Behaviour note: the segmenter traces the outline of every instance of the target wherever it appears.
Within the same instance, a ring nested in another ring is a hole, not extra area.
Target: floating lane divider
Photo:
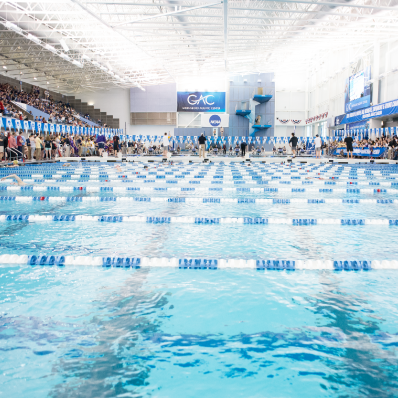
[[[75,265],[98,266],[106,268],[135,268],[148,267],[159,268],[204,269],[212,270],[223,269],[282,270],[288,271],[301,270],[324,270],[347,271],[365,271],[375,269],[398,269],[398,260],[373,261],[367,260],[294,260],[268,259],[252,259],[248,260],[240,259],[215,259],[193,258],[174,258],[102,257],[80,256],[60,256],[44,254],[29,255],[4,254],[0,256],[0,264],[25,264],[35,266],[62,266]]]
[[[367,186],[376,186],[393,187],[398,188],[398,182],[344,182],[326,181],[312,180],[298,181],[264,180],[260,179],[246,180],[232,180],[224,181],[212,180],[214,181],[206,180],[201,181],[197,180],[181,180],[169,179],[165,180],[145,179],[109,179],[101,180],[97,179],[87,180],[83,179],[73,180],[33,179],[23,179],[24,182],[29,183],[38,183],[69,182],[100,183],[108,182],[113,183],[155,184],[159,185],[168,184],[204,185],[296,185],[300,186],[305,185],[332,186],[356,186],[360,185]]]
[[[42,179],[50,181],[64,181],[69,182],[75,180],[101,181],[106,180],[113,181],[117,181],[125,179],[132,180],[139,182],[143,180],[154,180],[157,182],[166,182],[172,180],[183,180],[179,182],[202,180],[200,181],[210,182],[215,179],[221,183],[233,183],[241,181],[251,182],[262,181],[266,181],[272,183],[277,183],[283,181],[287,183],[296,182],[307,182],[311,183],[312,180],[319,182],[323,182],[335,185],[354,184],[352,185],[372,183],[372,180],[388,180],[395,180],[382,182],[389,185],[394,183],[398,178],[383,176],[383,178],[374,176],[372,177],[333,176],[325,175],[319,176],[315,173],[311,174],[309,173],[302,177],[298,176],[276,176],[256,175],[254,174],[234,176],[212,175],[166,175],[121,175],[115,174],[109,175],[87,174],[67,176],[53,175],[25,175],[20,174],[19,177],[25,181],[34,181]]]
[[[383,176],[398,176],[398,169],[396,165],[381,170],[377,170],[372,168],[362,169],[331,167],[312,167],[282,166],[270,167],[272,166],[245,165],[234,167],[225,166],[199,165],[174,166],[165,168],[160,165],[153,166],[142,164],[136,167],[120,165],[116,171],[115,166],[101,168],[99,167],[75,168],[71,167],[67,169],[62,167],[56,168],[45,165],[40,167],[16,168],[12,171],[20,174],[41,177],[47,175],[72,177],[77,176],[95,175],[99,176],[108,175],[157,175],[161,176],[180,175],[180,174],[189,176],[196,175],[218,175],[216,176],[231,175],[287,175],[291,174],[298,175],[306,175],[315,173],[321,175],[334,175],[356,177]],[[0,175],[5,175],[10,174],[10,170],[6,169],[0,169]]]
[[[42,196],[0,196],[0,201],[11,201],[22,202],[39,201],[62,202],[112,202],[116,201],[121,202],[157,202],[180,203],[205,203],[216,204],[227,203],[250,204],[299,204],[297,203],[306,204],[398,204],[398,199],[306,199],[294,198],[290,199],[242,198],[221,198],[211,197],[207,198],[187,197],[173,197],[169,198],[165,197],[90,197],[71,196],[65,197],[60,196],[56,197]]]
[[[275,187],[257,188],[241,187],[237,188],[221,187],[145,187],[93,187],[89,186],[71,187],[67,186],[63,187],[47,186],[25,186],[21,187],[13,186],[8,186],[6,187],[0,187],[0,190],[7,191],[55,191],[70,192],[75,191],[98,192],[121,192],[134,191],[138,192],[153,191],[197,192],[233,192],[242,193],[251,192],[255,193],[268,192],[289,192],[300,193],[309,192],[332,193],[346,193],[369,194],[392,193],[397,194],[398,192],[396,189],[384,189],[380,188],[368,189],[364,189],[350,188],[346,189],[342,188],[295,188]]]
[[[245,217],[234,218],[230,217],[217,218],[195,217],[169,217],[125,216],[106,215],[102,216],[76,215],[30,215],[18,214],[16,215],[0,215],[0,221],[23,222],[104,222],[109,223],[132,222],[141,222],[153,224],[158,224],[179,223],[209,225],[220,224],[259,224],[263,225],[274,224],[285,224],[298,226],[319,225],[375,225],[398,226],[398,219],[319,219],[277,218]]]
[[[139,179],[146,179],[150,178],[162,180],[167,179],[233,179],[247,179],[288,180],[303,180],[309,178],[318,178],[331,181],[342,180],[370,180],[375,179],[398,180],[398,174],[386,173],[367,174],[347,173],[320,170],[306,171],[288,170],[288,172],[279,171],[275,172],[250,170],[231,172],[215,171],[186,171],[182,170],[178,171],[155,171],[109,172],[98,172],[63,173],[47,171],[37,174],[31,171],[21,171],[20,169],[4,172],[0,171],[0,176],[5,176],[16,173],[19,177],[32,179],[38,178],[66,179],[70,180],[83,178],[104,179],[113,178],[120,179],[124,178]]]

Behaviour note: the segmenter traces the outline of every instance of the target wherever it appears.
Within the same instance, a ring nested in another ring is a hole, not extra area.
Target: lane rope
[[[25,264],[33,266],[65,266],[74,265],[97,266],[108,268],[139,268],[143,267],[164,268],[197,269],[206,269],[210,270],[223,269],[277,270],[284,271],[307,270],[362,271],[384,269],[398,269],[398,260],[360,260],[356,259],[346,260],[301,260],[261,259],[235,259],[183,258],[115,257],[75,256],[60,256],[48,254],[26,255],[4,254],[0,256],[0,264]]]
[[[218,204],[225,203],[250,204],[283,204],[287,205],[292,204],[378,204],[398,204],[398,199],[308,199],[294,198],[290,199],[246,198],[196,197],[122,197],[110,196],[98,197],[89,196],[85,197],[77,196],[0,196],[0,201],[30,202],[33,201],[66,202],[144,202],[190,203]]]
[[[322,219],[304,218],[273,218],[251,217],[162,217],[140,216],[128,216],[106,215],[102,216],[80,215],[39,215],[17,214],[15,215],[0,215],[0,222],[97,222],[114,223],[131,222],[135,222],[155,224],[161,224],[178,223],[207,225],[224,224],[266,225],[271,224],[284,224],[298,226],[321,225],[353,225],[357,226],[364,225],[373,225],[398,226],[398,219],[336,219],[326,218]]]

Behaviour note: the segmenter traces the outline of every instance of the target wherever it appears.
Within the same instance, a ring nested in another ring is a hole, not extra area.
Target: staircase
[[[247,118],[249,121],[249,135],[254,137],[257,132],[261,130],[267,129],[272,127],[271,120],[266,124],[256,124],[255,109],[257,105],[267,102],[272,98],[272,95],[262,95],[262,88],[260,93],[256,94],[254,89],[251,98],[247,101],[243,101],[240,107],[237,105],[235,109],[235,114]]]
[[[33,116],[27,111],[22,107],[15,101],[11,101],[13,105],[13,107],[19,111],[21,111],[24,116],[27,116],[28,120],[34,120],[34,116]]]
[[[99,109],[95,109],[93,105],[87,105],[89,104],[78,99],[73,96],[68,96],[62,100],[64,102],[69,103],[71,107],[81,114],[86,115],[84,114],[89,114],[91,119],[96,124],[99,118],[104,125],[106,123],[108,127],[113,128],[120,128],[119,123],[119,119],[107,114],[106,112],[103,112]],[[80,118],[84,121],[84,118]]]

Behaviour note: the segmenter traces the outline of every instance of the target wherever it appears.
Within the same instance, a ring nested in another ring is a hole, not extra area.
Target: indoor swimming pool
[[[390,165],[243,163],[224,164],[88,163],[57,164],[0,170],[0,177],[16,173],[26,185],[14,186],[9,179],[0,183],[0,291],[0,390],[3,396],[56,397],[279,397],[397,397],[398,385],[395,376],[398,363],[397,352],[398,214],[398,166]]]

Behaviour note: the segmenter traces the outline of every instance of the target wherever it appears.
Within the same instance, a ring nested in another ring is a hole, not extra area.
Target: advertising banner
[[[342,124],[342,122],[344,119],[346,115],[347,114],[341,114],[343,115],[336,116],[335,119],[335,124],[333,125],[337,126],[341,124]]]
[[[364,120],[362,121],[353,123],[346,125],[346,129],[369,129],[369,120]]]
[[[338,118],[339,124],[346,124],[358,122],[363,120],[392,115],[398,113],[398,99],[370,107],[346,114],[341,120],[339,115],[336,119],[336,123]]]
[[[353,155],[356,156],[367,157],[371,157],[378,158],[383,156],[387,150],[389,148],[382,147],[380,148],[374,148],[372,152],[372,154],[370,150],[370,149],[353,148]],[[344,148],[336,148],[332,153],[333,157],[338,155],[343,151],[345,157],[347,154],[346,148],[342,147]]]
[[[208,113],[201,115],[201,127],[229,127],[229,114],[206,114]]]
[[[226,92],[177,92],[177,112],[204,112],[221,113],[225,113],[226,103]]]

